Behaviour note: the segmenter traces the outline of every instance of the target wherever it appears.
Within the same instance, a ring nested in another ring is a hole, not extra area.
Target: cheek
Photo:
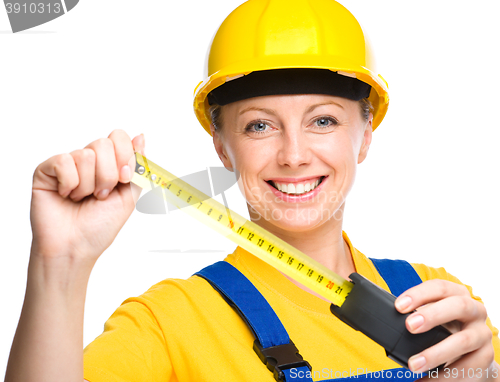
[[[336,170],[342,172],[355,165],[356,156],[354,154],[355,150],[354,143],[347,134],[341,135],[327,137],[322,140],[318,140],[313,147],[314,152],[316,156]]]
[[[252,189],[260,185],[259,175],[272,160],[272,155],[273,151],[266,145],[260,144],[250,144],[253,142],[242,142],[238,144],[233,144],[228,152],[228,155],[232,164],[238,171],[240,176],[238,183],[241,191],[249,192],[252,193]]]
[[[326,164],[327,167],[333,171],[333,178],[329,181],[329,186],[324,189],[325,194],[329,200],[344,200],[350,192],[354,184],[357,171],[357,156],[354,154],[355,150],[353,143],[348,134],[339,134],[335,137],[325,139],[322,143],[318,142],[315,152],[319,160]]]
[[[239,142],[232,142],[228,147],[228,154],[233,164],[239,172],[254,173],[264,167],[266,163],[269,163],[273,154],[273,151],[267,142],[246,140],[243,140]]]

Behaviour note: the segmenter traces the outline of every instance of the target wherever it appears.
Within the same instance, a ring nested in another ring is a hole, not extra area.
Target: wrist
[[[78,295],[85,295],[88,282],[95,261],[77,256],[46,256],[37,251],[36,246],[32,245],[28,269],[28,288],[32,287],[39,292],[48,292],[52,294],[56,293],[62,295],[66,295],[75,297]]]

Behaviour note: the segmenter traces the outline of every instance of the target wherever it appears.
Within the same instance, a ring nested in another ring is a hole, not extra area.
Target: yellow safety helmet
[[[348,77],[355,78],[371,86],[368,97],[373,107],[373,131],[381,123],[387,111],[389,100],[387,83],[375,70],[371,48],[357,20],[345,7],[333,0],[249,0],[238,7],[222,23],[212,41],[208,58],[208,71],[205,80],[199,83],[194,92],[194,110],[199,121],[209,134],[211,121],[208,93],[227,82],[237,79],[253,72],[293,68],[326,69]]]

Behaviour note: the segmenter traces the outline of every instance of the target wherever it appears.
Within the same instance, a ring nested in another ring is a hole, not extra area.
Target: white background
[[[374,134],[369,156],[359,169],[355,187],[348,199],[344,229],[356,247],[368,256],[406,259],[444,268],[472,287],[484,300],[494,324],[500,325],[498,274],[500,193],[498,177],[500,129],[498,95],[500,90],[498,50],[500,4],[497,0],[467,1],[342,0],[343,4],[355,14],[369,35],[377,53],[379,71],[389,83],[391,102],[387,117]],[[219,24],[242,0],[142,1],[82,1],[65,16],[25,32],[11,34],[6,12],[0,9],[0,118],[2,150],[0,256],[1,325],[0,330],[0,376],[4,371],[23,301],[31,240],[29,217],[32,177],[36,165],[54,155],[78,149],[120,127],[132,137],[144,132],[147,157],[179,176],[221,165],[207,133],[200,127],[192,110],[192,90],[203,78],[203,67],[208,45]],[[84,344],[101,334],[105,320],[125,298],[141,294],[153,284],[167,277],[184,278],[233,251],[235,245],[179,212],[168,215],[145,215],[135,211],[112,245],[99,260],[91,276],[86,303]],[[245,203],[236,186],[227,192],[229,207],[246,215]],[[158,253],[153,250],[179,250],[175,253]],[[207,253],[181,253],[198,249]]]

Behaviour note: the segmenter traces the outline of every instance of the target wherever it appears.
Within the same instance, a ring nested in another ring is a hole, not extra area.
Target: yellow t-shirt
[[[253,334],[241,318],[221,297],[207,281],[197,276],[192,276],[186,280],[167,279],[153,286],[141,296],[127,299],[105,323],[104,332],[84,349],[84,378],[92,382],[107,381],[218,381],[274,381],[272,374],[260,360],[252,348],[254,339]],[[340,321],[329,311],[329,303],[306,292],[295,285],[278,271],[238,246],[234,253],[224,259],[243,273],[263,295],[277,314],[302,356],[311,364],[315,381],[356,375],[385,369],[400,368],[398,364],[387,358],[382,347]],[[353,247],[347,235],[342,233],[349,246],[357,272],[387,290],[387,286],[369,259]],[[460,283],[458,279],[450,275],[442,268],[437,269],[418,264],[412,264],[423,281],[438,278]],[[487,321],[493,333],[496,361],[500,364],[500,343],[497,330]]]

